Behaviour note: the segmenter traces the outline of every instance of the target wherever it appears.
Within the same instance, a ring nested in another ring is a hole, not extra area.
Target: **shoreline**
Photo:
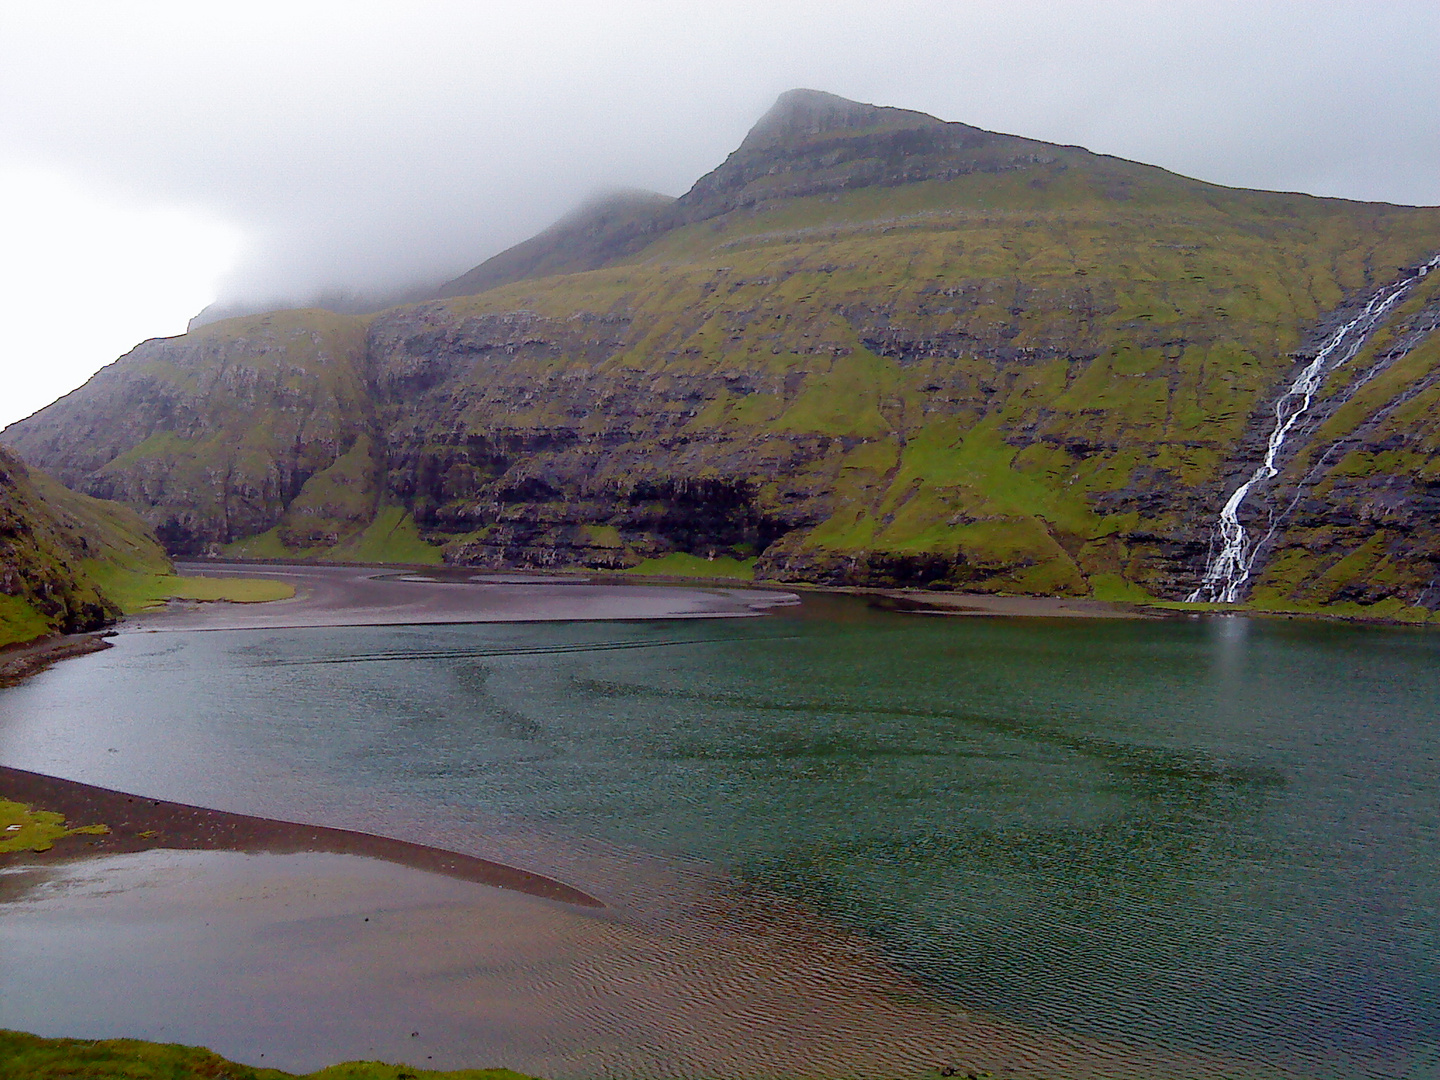
[[[48,636],[0,647],[0,688],[14,686],[29,677],[47,669],[55,663],[61,660],[105,650],[114,647],[108,638],[115,633],[111,630],[68,635]]]
[[[541,1077],[731,1076],[744,1080],[805,1076],[874,1080],[975,1074],[1027,1080],[1060,1074],[1072,1080],[1215,1080],[1245,1073],[1213,1052],[1155,1045],[1129,1037],[1076,1038],[948,1001],[887,958],[875,941],[796,902],[738,887],[707,888],[691,879],[653,879],[602,914],[504,889],[476,891],[470,883],[376,860],[321,854],[156,850],[106,858],[35,860],[15,867],[7,918],[15,959],[31,973],[10,987],[8,1026],[50,1037],[133,1038],[204,1047],[252,1067],[270,1065],[301,1073],[353,1059],[425,1062],[425,1068],[462,1069],[493,1063]],[[117,1002],[101,973],[132,968],[134,1003]],[[680,909],[645,903],[654,887],[679,886],[685,901]]]
[[[534,872],[469,855],[368,833],[278,820],[153,799],[52,776],[0,765],[0,797],[64,815],[69,827],[104,823],[110,833],[62,837],[49,850],[0,853],[0,868],[16,865],[38,865],[158,849],[280,854],[319,853],[355,855],[580,907],[605,908],[605,902],[565,883]]]
[[[800,604],[800,597],[791,591],[761,587],[737,587],[737,583],[669,585],[601,581],[537,574],[491,574],[471,568],[426,568],[397,566],[312,564],[194,563],[176,563],[182,573],[200,576],[262,577],[281,580],[297,589],[293,598],[253,604],[171,601],[167,606],[130,615],[116,626],[119,633],[372,626],[408,626],[483,623],[621,621],[760,617],[770,609]]]
[[[1184,607],[1170,601],[1118,601],[1076,597],[963,592],[914,587],[852,586],[778,580],[623,573],[605,569],[571,568],[516,568],[501,570],[465,566],[339,562],[306,562],[241,558],[209,560],[200,558],[182,561],[189,571],[206,576],[228,566],[243,572],[264,567],[297,570],[333,568],[370,571],[379,577],[427,577],[447,584],[505,584],[513,586],[580,586],[614,588],[666,588],[731,593],[781,591],[798,598],[811,594],[877,599],[879,608],[906,614],[959,617],[1127,619],[1243,618],[1299,620],[1418,629],[1433,627],[1434,623],[1349,612],[1260,609],[1241,605]],[[656,617],[703,617],[698,615],[672,615]],[[728,617],[718,612],[707,617]]]

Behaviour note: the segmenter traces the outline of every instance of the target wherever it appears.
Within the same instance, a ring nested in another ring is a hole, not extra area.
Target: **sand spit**
[[[63,814],[71,825],[106,824],[109,834],[66,837],[48,851],[0,854],[0,867],[17,863],[41,863],[156,849],[226,851],[279,854],[318,852],[364,856],[415,869],[583,906],[604,907],[603,903],[585,892],[545,876],[492,861],[386,837],[340,829],[286,822],[147,798],[0,765],[0,797]]]
[[[295,598],[259,604],[172,602],[165,607],[125,619],[121,631],[220,630],[508,622],[755,617],[772,608],[798,603],[796,594],[777,589],[603,583],[568,575],[487,574],[476,570],[406,570],[378,567],[240,564],[209,562],[177,563],[178,572],[187,575],[268,578],[295,585]]]

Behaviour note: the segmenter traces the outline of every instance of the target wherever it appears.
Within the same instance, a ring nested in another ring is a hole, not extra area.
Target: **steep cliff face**
[[[119,614],[119,607],[106,595],[102,583],[128,573],[150,573],[169,570],[169,560],[135,513],[128,508],[70,492],[50,478],[30,470],[7,451],[0,449],[0,646],[53,633],[73,633],[98,629]]]
[[[364,320],[320,311],[278,313],[224,321],[177,338],[148,341],[100,372],[83,387],[7,431],[6,441],[28,460],[41,464],[70,486],[136,507],[173,553],[195,554],[240,537],[279,528],[290,546],[300,549],[335,542],[335,536],[374,515],[378,469],[370,454],[373,436],[370,400],[363,373]]]
[[[1005,210],[1004,195],[1030,199],[1029,182],[1007,193],[990,181],[984,212],[873,222],[874,204],[857,195],[816,208],[828,225],[782,230],[764,213],[717,232],[670,238],[685,260],[669,258],[387,313],[372,325],[368,348],[389,441],[390,484],[452,558],[492,563],[619,562],[668,550],[758,556],[760,573],[825,581],[926,583],[1031,591],[1182,596],[1202,567],[1213,510],[1222,502],[1232,460],[1252,442],[1308,326],[1368,281],[1353,253],[1368,249],[1395,266],[1416,244],[1405,219],[1301,200],[1262,229],[1192,199],[1116,222],[1111,206]],[[955,198],[953,183],[930,189],[935,200]]]
[[[624,567],[670,551],[753,559],[757,574],[788,579],[1146,598],[1186,596],[1202,571],[1215,512],[1263,448],[1267,416],[1299,360],[1357,297],[1440,249],[1440,211],[1220,188],[1137,164],[808,92],[787,95],[728,160],[679,200],[576,221],[476,270],[482,290],[348,320],[315,311],[236,321],[138,350],[62,401],[5,432],[7,443],[86,490],[121,497],[144,512],[176,551],[203,550],[264,534],[268,554],[353,550],[380,506],[410,523],[451,562]],[[1440,473],[1430,404],[1440,347],[1432,319],[1435,275],[1325,392],[1333,402],[1284,465],[1301,497],[1281,515],[1255,594],[1271,602],[1440,607],[1430,567],[1440,548],[1428,476]],[[1341,384],[1377,368],[1352,394]]]

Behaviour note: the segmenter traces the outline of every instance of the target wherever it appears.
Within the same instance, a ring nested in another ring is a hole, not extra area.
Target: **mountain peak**
[[[943,120],[922,112],[858,102],[817,90],[797,89],[783,93],[725,162],[700,179],[676,204],[681,220],[696,221],[782,199],[837,193],[872,186],[893,186],[928,180],[947,180],[977,172],[998,172],[1053,163],[1057,147]]]
[[[899,130],[946,126],[943,121],[922,112],[857,102],[831,93],[798,87],[781,94],[773,106],[753,127],[740,147],[741,151],[751,151],[853,130],[878,128]]]

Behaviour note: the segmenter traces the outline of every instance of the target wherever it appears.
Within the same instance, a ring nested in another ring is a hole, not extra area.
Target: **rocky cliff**
[[[672,553],[746,560],[760,576],[850,584],[902,584],[1143,599],[1184,597],[1202,573],[1215,512],[1262,451],[1275,398],[1330,325],[1377,286],[1440,249],[1440,210],[1227,189],[1131,162],[800,90],[784,96],[729,159],[678,200],[635,198],[595,207],[451,283],[443,297],[362,317],[294,311],[215,324],[182,338],[146,343],[70,396],[4,432],[4,441],[73,485],[136,506],[174,550],[337,555],[371,542],[381,524],[455,563],[622,567]],[[1254,597],[1275,605],[1345,605],[1422,616],[1440,606],[1436,410],[1440,364],[1433,274],[1320,395],[1325,399],[1263,510],[1274,533],[1254,583]]]

